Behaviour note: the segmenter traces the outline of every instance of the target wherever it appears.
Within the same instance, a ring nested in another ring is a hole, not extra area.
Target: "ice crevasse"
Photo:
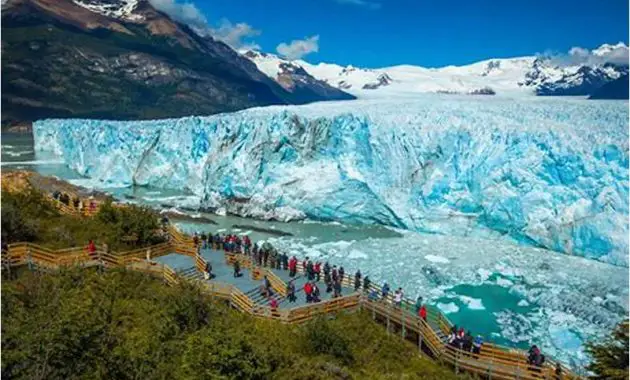
[[[377,223],[416,231],[493,238],[508,238],[523,243],[628,266],[628,102],[573,99],[527,99],[427,96],[414,99],[370,100],[256,108],[229,114],[154,121],[44,120],[34,123],[35,150],[53,151],[80,174],[106,183],[145,185],[190,190],[202,199],[200,206],[225,210],[239,215],[282,220],[305,218],[343,221],[349,223]]]

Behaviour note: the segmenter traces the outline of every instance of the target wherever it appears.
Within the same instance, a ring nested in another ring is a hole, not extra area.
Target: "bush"
[[[331,325],[320,319],[309,324],[304,339],[307,346],[307,350],[309,349],[315,354],[329,355],[345,364],[351,364],[354,359],[349,343],[341,331],[338,331],[332,328]]]
[[[592,363],[586,368],[594,374],[593,379],[609,379],[614,380],[616,379],[623,380],[630,378],[629,365],[629,329],[628,320],[625,320],[614,329],[611,336],[601,343],[588,342],[586,345],[586,351],[593,359]]]
[[[6,192],[2,194],[2,237],[4,242],[10,243],[23,241],[34,242],[55,249],[86,245],[89,240],[93,240],[98,244],[106,243],[111,250],[125,250],[139,248],[163,242],[164,238],[158,232],[158,214],[150,208],[132,205],[120,208],[112,206],[111,201],[104,203],[95,217],[79,217],[60,214],[51,202],[43,196],[41,192],[31,190],[26,192],[14,193]],[[126,241],[124,237],[134,237]]]
[[[1,366],[3,378],[12,379],[138,379],[305,379],[402,378],[448,379],[457,378],[451,371],[418,356],[417,349],[388,334],[365,314],[340,315],[334,320],[321,320],[299,326],[285,325],[240,314],[221,303],[214,303],[196,287],[190,285],[164,286],[161,281],[144,274],[122,270],[109,271],[102,274],[87,270],[73,269],[56,274],[43,276],[26,274],[14,281],[3,281],[1,291],[2,335]],[[386,340],[385,349],[372,350]]]

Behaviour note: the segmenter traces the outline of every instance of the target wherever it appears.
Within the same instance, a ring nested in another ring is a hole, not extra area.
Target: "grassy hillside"
[[[2,374],[5,379],[358,379],[400,378],[451,379],[456,377],[451,371],[417,355],[417,348],[402,341],[395,335],[389,335],[366,314],[356,313],[331,320],[319,320],[300,326],[287,326],[275,322],[255,319],[238,313],[222,303],[214,302],[192,285],[168,287],[158,280],[142,274],[117,270],[100,275],[95,272],[71,270],[55,275],[38,276],[27,273],[17,280],[2,283]]]

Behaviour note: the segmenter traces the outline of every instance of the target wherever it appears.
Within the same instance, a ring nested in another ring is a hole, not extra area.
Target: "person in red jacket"
[[[311,296],[313,288],[310,282],[306,282],[306,283],[304,286],[304,291],[306,295],[306,301],[307,303],[311,303],[312,301],[312,296]]]
[[[297,268],[297,260],[295,256],[292,256],[288,263],[289,269],[289,276],[291,277],[295,277]]]
[[[314,266],[314,270],[316,278],[316,281],[319,282],[320,280],[321,267],[321,263],[319,262],[317,262]]]
[[[270,305],[271,311],[276,311],[276,310],[278,307],[278,303],[275,297],[271,297]]]
[[[309,259],[307,256],[304,261],[302,263],[302,269],[304,274],[308,273],[307,272],[307,268],[309,260]]]
[[[422,305],[419,311],[419,317],[423,319],[425,322],[427,319],[427,313],[426,306],[424,305]]]
[[[96,254],[96,248],[95,243],[91,240],[89,240],[88,247],[88,252],[90,256],[94,257]]]

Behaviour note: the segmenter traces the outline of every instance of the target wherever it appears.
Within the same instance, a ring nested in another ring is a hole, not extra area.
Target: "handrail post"
[[[419,350],[421,353],[422,349],[423,334],[422,331],[422,320],[419,321],[418,339],[418,344]]]
[[[402,326],[401,333],[403,340],[404,340],[406,336],[405,321],[405,316],[406,318],[404,311],[401,306],[401,316]]]
[[[459,358],[459,350],[455,350],[455,373],[458,374],[459,372],[459,364],[458,366]]]
[[[488,376],[489,380],[492,380],[492,370],[493,360],[493,356],[491,356],[490,359],[488,374]]]
[[[389,335],[390,331],[390,308],[387,308],[387,332]]]
[[[33,263],[31,251],[30,247],[27,247],[27,263],[29,271],[32,271],[33,269]]]

